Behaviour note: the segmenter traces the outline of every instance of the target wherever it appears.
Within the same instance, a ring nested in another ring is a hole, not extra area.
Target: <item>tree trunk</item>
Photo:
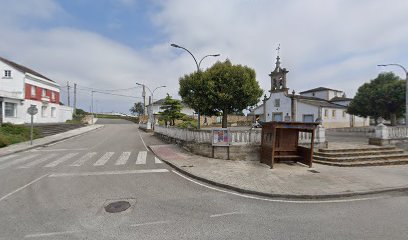
[[[391,124],[392,126],[396,126],[397,122],[397,118],[395,113],[391,113],[390,119],[391,117],[390,121],[391,119]]]
[[[224,109],[223,113],[222,124],[222,128],[227,128],[228,127],[227,122],[227,116],[228,114],[226,110]]]

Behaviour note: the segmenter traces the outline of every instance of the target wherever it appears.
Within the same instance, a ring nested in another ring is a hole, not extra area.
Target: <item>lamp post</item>
[[[201,73],[200,66],[203,60],[207,57],[217,57],[221,55],[219,54],[210,54],[203,56],[199,62],[198,63],[194,55],[187,49],[183,47],[173,43],[170,45],[173,47],[182,49],[188,52],[193,58],[195,62],[197,69],[198,74],[200,71]],[[200,129],[200,114],[199,110],[197,111],[198,117],[198,123],[197,128]],[[201,75],[200,76],[201,78]]]
[[[157,87],[152,91],[146,85],[139,83],[135,83],[138,85],[142,86],[148,90],[150,92],[151,96],[151,107],[149,112],[148,113],[149,116],[148,121],[148,126],[149,128],[151,123],[151,128],[154,129],[154,125],[153,112],[154,94],[154,93],[157,89],[166,87],[165,85]],[[152,120],[153,124],[151,122]]]
[[[406,95],[405,112],[405,124],[408,128],[408,72],[406,68],[399,64],[391,63],[393,64],[379,64],[378,66],[382,67],[391,66],[397,66],[401,68],[402,68],[405,73],[406,89]]]

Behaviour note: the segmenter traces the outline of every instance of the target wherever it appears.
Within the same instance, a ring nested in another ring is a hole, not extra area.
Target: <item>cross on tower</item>
[[[277,52],[277,56],[279,56],[280,48],[280,42],[277,49],[276,48]]]

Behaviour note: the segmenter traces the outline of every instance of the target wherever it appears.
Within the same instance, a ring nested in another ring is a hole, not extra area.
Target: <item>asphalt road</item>
[[[17,154],[11,157],[0,157],[0,239],[186,239],[382,239],[408,239],[408,194],[404,193],[388,195],[367,196],[367,199],[349,199],[303,202],[280,200],[251,198],[196,183],[178,174],[154,156],[144,145],[163,144],[148,133],[138,131],[136,124],[120,120],[98,120],[106,126],[99,130],[49,146]],[[122,213],[106,213],[103,207],[111,202],[120,200],[131,202],[131,207]]]

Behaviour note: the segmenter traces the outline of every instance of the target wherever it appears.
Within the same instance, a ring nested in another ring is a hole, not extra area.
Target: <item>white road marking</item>
[[[272,202],[290,203],[303,204],[310,204],[331,203],[341,203],[348,202],[361,201],[379,199],[385,197],[375,197],[365,198],[351,199],[329,200],[291,200],[275,199],[271,199],[242,194],[213,187],[204,184],[187,177],[176,171],[172,170],[172,172],[182,177],[187,180],[204,187],[217,191],[234,195],[247,198]]]
[[[91,172],[71,173],[58,173],[50,174],[49,177],[64,177],[83,176],[90,176],[109,175],[116,175],[133,174],[152,173],[161,173],[170,172],[166,169],[148,169],[144,170],[134,170],[114,171],[109,171],[95,172]]]
[[[141,139],[143,144],[147,151],[150,151],[147,147],[140,133],[139,129],[138,128],[138,132],[140,139]]]
[[[16,193],[33,184],[39,181],[43,178],[47,176],[49,174],[45,174],[47,175],[44,175],[34,180],[23,186],[8,194],[0,198],[0,203],[3,200]]]
[[[68,154],[67,154],[56,160],[44,166],[45,167],[49,168],[50,167],[54,167],[70,159],[79,154],[80,153],[70,153]]]
[[[24,168],[30,168],[37,165],[49,160],[50,159],[51,159],[58,155],[56,154],[52,154],[45,156],[42,158],[40,158],[34,161],[28,163],[22,166],[18,167],[19,169]]]
[[[155,158],[155,163],[158,164],[163,163],[161,160],[156,157]]]
[[[242,213],[240,212],[229,212],[231,213],[216,214],[210,216],[210,218],[218,217],[231,215],[240,214]]]
[[[18,156],[16,155],[7,155],[9,156],[2,157],[0,158],[0,162],[2,162],[6,160],[8,160],[12,158]]]
[[[31,154],[33,155],[29,155],[15,160],[10,162],[5,163],[2,165],[0,165],[0,169],[3,169],[11,166],[16,165],[20,163],[24,162],[28,160],[36,157],[40,155],[38,154]]]
[[[138,154],[136,162],[136,164],[146,164],[146,160],[147,152],[145,151],[140,151]]]
[[[65,231],[63,232],[56,232],[44,233],[30,234],[25,236],[25,238],[33,238],[46,237],[62,235],[72,234],[76,233],[80,233],[83,231]]]
[[[82,165],[87,161],[89,160],[98,153],[94,152],[90,152],[83,156],[79,159],[70,165],[71,166],[80,166]]]
[[[123,152],[118,159],[115,164],[116,165],[122,165],[126,164],[126,163],[128,160],[131,154],[131,152]]]
[[[106,153],[92,165],[97,166],[101,166],[105,164],[106,164],[106,163],[114,154],[114,152],[106,152]]]
[[[144,226],[148,225],[152,225],[165,224],[170,222],[168,221],[159,221],[155,222],[150,222],[135,224],[130,225],[133,227]]]
[[[80,151],[89,150],[86,148],[79,148],[75,149],[38,149],[30,150],[34,152],[35,150],[35,152],[39,151],[44,152],[51,152],[66,151]]]

